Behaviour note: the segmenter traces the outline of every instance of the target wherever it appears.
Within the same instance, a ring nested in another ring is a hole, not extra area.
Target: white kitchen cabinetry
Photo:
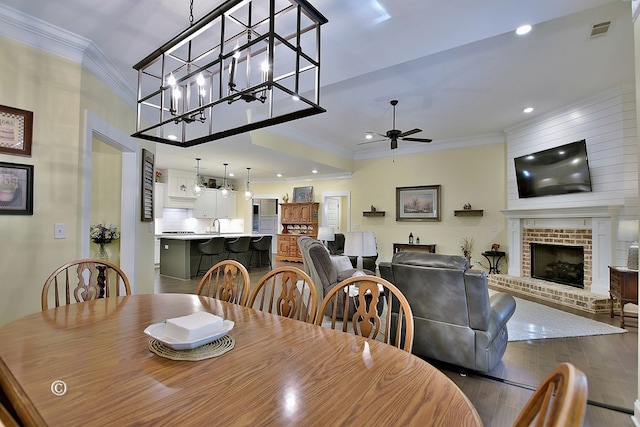
[[[237,214],[237,209],[236,205],[237,197],[237,192],[233,191],[230,194],[228,198],[224,198],[221,192],[217,190],[217,208],[216,210],[217,218],[226,218],[231,219],[236,218]]]
[[[195,183],[195,173],[188,171],[184,171],[172,169],[167,169],[167,195],[165,205],[165,207],[174,208],[189,208],[193,209],[197,197],[192,193],[192,188]]]
[[[154,183],[154,218],[163,218],[163,209],[165,202],[165,198],[166,184],[162,183]]]
[[[214,189],[204,189],[201,195],[197,198],[195,202],[194,213],[194,217],[198,218],[209,219],[217,218],[217,196],[218,190]]]

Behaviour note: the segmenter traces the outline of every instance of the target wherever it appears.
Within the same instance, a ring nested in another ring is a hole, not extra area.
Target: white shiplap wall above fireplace
[[[533,224],[572,227],[576,225],[588,225],[593,229],[594,245],[594,257],[598,256],[597,266],[594,258],[593,293],[608,293],[608,265],[624,265],[626,261],[626,250],[629,242],[616,242],[617,223],[621,219],[638,218],[638,171],[635,91],[631,88],[611,90],[550,115],[545,116],[506,131],[507,149],[507,209],[502,212],[508,219],[509,276],[521,276],[521,248],[520,231],[523,226],[529,227]],[[583,139],[586,141],[592,184],[592,192],[522,199],[518,198],[513,158]]]

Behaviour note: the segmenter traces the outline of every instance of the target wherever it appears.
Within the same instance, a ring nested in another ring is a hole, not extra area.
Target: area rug
[[[515,297],[516,301],[516,309],[514,314],[507,324],[510,342],[553,338],[574,337],[626,333],[625,329],[620,328],[559,310],[537,303]],[[495,292],[490,290],[490,294]]]

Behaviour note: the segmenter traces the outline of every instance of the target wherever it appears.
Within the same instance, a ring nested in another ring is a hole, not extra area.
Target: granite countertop
[[[155,237],[164,239],[185,240],[198,240],[209,239],[215,237],[235,238],[244,236],[255,237],[267,236],[271,234],[249,233],[222,233],[218,235],[217,233],[201,233],[203,234],[194,233],[184,234],[162,233],[160,234],[156,234]]]

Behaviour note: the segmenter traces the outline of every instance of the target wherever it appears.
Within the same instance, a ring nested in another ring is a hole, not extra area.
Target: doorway
[[[330,192],[322,193],[323,209],[323,213],[321,225],[324,226],[332,227],[336,233],[345,233],[350,231],[351,224],[350,203],[350,191],[343,191],[339,192]]]

